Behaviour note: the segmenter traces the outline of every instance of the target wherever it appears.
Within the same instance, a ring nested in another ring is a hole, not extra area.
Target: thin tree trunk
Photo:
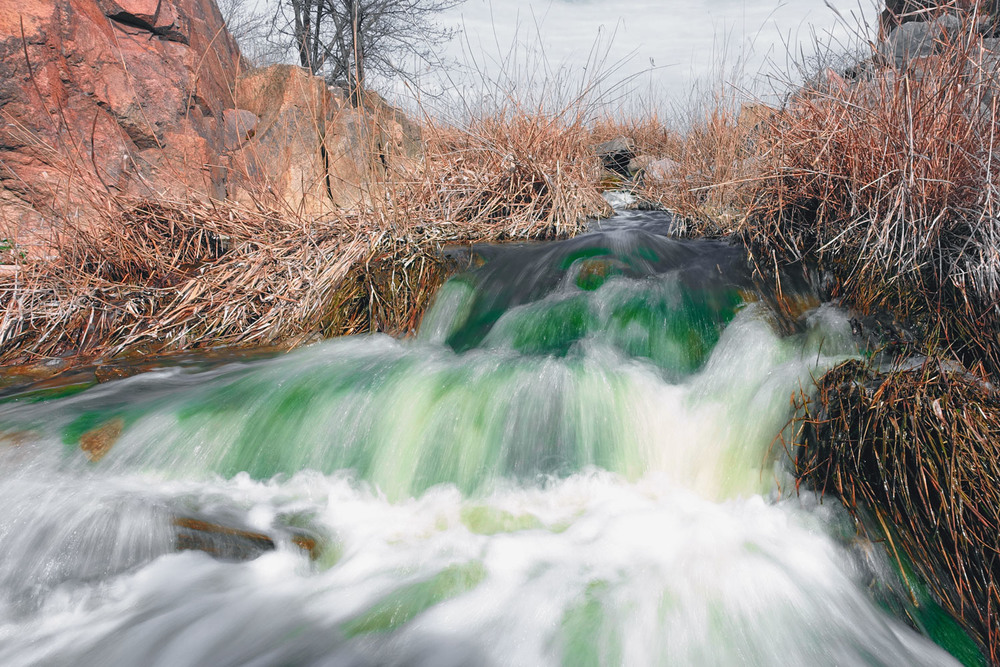
[[[311,20],[312,0],[293,0],[293,10],[295,22],[295,37],[301,66],[312,70],[310,54],[310,43],[312,40],[312,29]]]
[[[360,0],[349,0],[351,13],[351,41],[353,66],[349,78],[351,99],[353,106],[357,107],[360,103],[360,95],[363,78],[363,56],[361,44],[361,37],[362,33]]]

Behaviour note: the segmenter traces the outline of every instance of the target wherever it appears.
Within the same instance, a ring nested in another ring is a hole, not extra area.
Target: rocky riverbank
[[[180,0],[156,3],[71,0],[56,3],[21,3],[3,8],[0,107],[0,236],[4,239],[0,280],[5,306],[0,322],[0,362],[44,369],[61,357],[75,364],[125,355],[149,355],[212,347],[290,347],[322,337],[365,331],[411,332],[443,274],[442,246],[451,243],[569,236],[608,207],[595,189],[597,164],[581,120],[553,119],[538,111],[474,120],[462,128],[415,122],[370,93],[353,105],[321,79],[291,65],[248,70],[211,0]]]

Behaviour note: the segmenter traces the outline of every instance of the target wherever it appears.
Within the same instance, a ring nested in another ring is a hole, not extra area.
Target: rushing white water
[[[944,665],[954,662],[942,649],[881,609],[868,592],[873,580],[894,576],[880,550],[850,545],[850,524],[834,506],[791,493],[784,451],[773,441],[790,416],[790,399],[818,371],[855,352],[844,314],[827,305],[802,315],[793,334],[779,335],[774,316],[722,270],[723,260],[683,246],[615,232],[600,239],[605,256],[585,244],[570,247],[553,279],[521,272],[517,291],[490,290],[495,276],[459,279],[445,287],[418,340],[402,342],[379,336],[330,341],[283,357],[198,372],[163,370],[103,385],[67,398],[36,402],[29,394],[0,406],[0,585],[0,664],[9,665]],[[198,520],[269,537],[273,546],[240,563],[196,550],[179,552],[179,520]],[[104,457],[92,462],[80,445],[101,429],[115,433]],[[692,262],[718,268],[710,281],[686,269]],[[303,535],[318,546],[301,549]]]

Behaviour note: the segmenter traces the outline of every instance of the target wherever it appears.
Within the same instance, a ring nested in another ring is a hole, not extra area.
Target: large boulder
[[[889,34],[886,39],[879,44],[878,51],[886,63],[898,69],[902,69],[912,61],[934,55],[947,44],[960,38],[963,27],[960,18],[954,15],[944,15],[929,21],[913,22],[903,24]]]
[[[0,0],[0,220],[3,236],[29,239],[64,220],[88,220],[101,205],[101,193],[159,197],[219,196],[225,194],[224,135],[219,121],[233,104],[232,88],[241,65],[240,55],[213,0]]]
[[[375,95],[366,95],[357,109],[345,103],[344,95],[301,68],[282,66],[247,71],[214,0],[0,0],[0,239],[14,239],[34,259],[56,246],[49,237],[69,225],[98,224],[120,196],[183,201],[276,196],[296,213],[311,215],[362,203],[380,178],[420,154],[420,129]]]
[[[274,195],[291,211],[308,216],[321,215],[334,209],[356,207],[368,201],[373,191],[390,171],[403,167],[420,153],[420,133],[418,127],[376,95],[366,93],[358,107],[353,107],[340,89],[327,87],[323,80],[298,67],[286,65],[277,65],[245,73],[238,79],[234,98],[243,120],[233,119],[230,125],[238,125],[235,135],[244,139],[231,155],[232,173],[229,184],[229,196],[237,200]]]
[[[899,27],[912,22],[925,22],[933,20],[944,11],[969,13],[976,12],[981,22],[981,31],[990,35],[996,30],[996,18],[1000,12],[1000,0],[886,0],[884,9],[879,16],[879,27],[880,39],[884,40]]]

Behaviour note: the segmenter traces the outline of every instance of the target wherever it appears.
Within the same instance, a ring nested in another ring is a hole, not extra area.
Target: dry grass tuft
[[[804,444],[797,461],[799,476],[821,491],[834,493],[851,509],[866,508],[886,537],[890,553],[911,563],[938,601],[985,643],[992,665],[1000,660],[1000,490],[1000,399],[994,389],[970,374],[947,372],[939,360],[927,360],[921,369],[878,374],[857,361],[848,362],[827,373],[819,383],[819,397],[800,406],[806,409],[798,425]]]
[[[918,325],[972,366],[982,361],[990,372],[1000,373],[1000,181],[1000,115],[1000,56],[987,51],[971,21],[932,55],[911,60],[902,68],[867,66],[855,80],[846,80],[829,69],[814,77],[779,110],[769,111],[761,105],[745,105],[740,113],[727,112],[723,104],[692,124],[674,157],[678,165],[666,179],[647,180],[644,195],[687,219],[687,233],[743,238],[762,271],[799,259],[818,265],[835,279],[833,294],[866,313],[885,309]]]
[[[121,202],[102,224],[64,231],[58,260],[24,264],[15,276],[3,281],[5,308],[0,321],[0,359],[6,363],[70,354],[85,357],[115,355],[130,350],[158,352],[214,346],[293,345],[311,337],[327,316],[328,302],[350,268],[365,258],[373,241],[339,221],[306,227],[255,211],[203,206],[192,203]]]
[[[672,128],[670,122],[662,119],[656,111],[649,111],[645,115],[622,118],[607,115],[591,123],[591,144],[598,144],[622,137],[630,138],[635,146],[635,155],[640,156],[649,156],[655,158],[668,158],[676,160],[681,153],[683,136]]]
[[[670,167],[646,170],[634,185],[633,192],[643,199],[678,215],[684,224],[679,231],[688,235],[715,236],[732,234],[736,223],[745,213],[745,194],[748,185],[757,179],[760,166],[756,153],[756,144],[778,117],[771,108],[760,104],[748,104],[736,111],[731,102],[716,97],[707,105],[699,105],[696,111],[687,111],[683,132],[672,129],[673,122],[662,121],[655,112],[644,118],[618,120],[607,117],[594,124],[592,142],[597,143],[618,137],[629,137],[634,143],[636,156],[643,156],[643,163],[665,159]]]
[[[943,53],[910,62],[906,69],[877,71],[869,79],[850,83],[831,73],[792,101],[774,131],[764,136],[757,148],[762,172],[744,192],[747,215],[736,228],[766,264],[804,257],[831,271],[839,282],[838,293],[863,311],[883,309],[919,322],[971,365],[983,361],[992,372],[1000,372],[1000,356],[996,336],[1000,329],[996,305],[1000,296],[1000,191],[997,186],[1000,167],[995,157],[999,142],[996,96],[1000,59],[982,49],[979,36],[971,32],[942,47]]]
[[[688,234],[718,236],[728,234],[742,213],[742,193],[758,165],[747,154],[755,128],[741,121],[740,115],[724,106],[712,108],[694,120],[671,158],[676,164],[668,173],[650,174],[646,177],[638,194],[679,215],[686,223],[682,231]]]
[[[611,213],[596,187],[600,171],[599,160],[589,151],[588,132],[582,121],[568,110],[555,114],[512,107],[492,115],[474,118],[464,128],[429,122],[425,127],[425,160],[415,179],[391,198],[393,217],[410,221],[409,228],[421,227],[424,235],[431,230],[446,235],[440,240],[489,241],[540,239],[571,236],[584,228],[586,219]]]
[[[980,49],[978,35],[949,46],[946,53],[912,61],[904,71],[886,70],[873,74],[870,79],[849,83],[833,73],[791,101],[775,131],[762,136],[758,146],[760,172],[744,198],[749,213],[739,229],[755,247],[772,257],[809,258],[838,268],[846,291],[857,303],[878,307],[891,306],[901,290],[922,286],[932,290],[948,284],[971,291],[973,296],[992,299],[1000,285],[1000,266],[988,250],[998,235],[994,151],[998,143],[995,90],[981,81],[997,81],[997,60]]]
[[[93,210],[103,211],[101,219],[81,226],[63,222],[55,261],[22,263],[15,272],[0,275],[3,311],[0,315],[0,363],[11,364],[69,355],[84,360],[130,353],[158,353],[210,347],[291,347],[320,337],[374,331],[404,334],[414,331],[437,286],[447,277],[440,251],[442,244],[567,237],[581,230],[588,217],[606,212],[606,204],[594,186],[597,161],[589,152],[582,123],[555,115],[515,111],[473,121],[466,129],[433,124],[426,127],[423,162],[389,173],[362,210],[309,219],[257,199],[252,207],[225,202],[136,200],[92,191]]]

